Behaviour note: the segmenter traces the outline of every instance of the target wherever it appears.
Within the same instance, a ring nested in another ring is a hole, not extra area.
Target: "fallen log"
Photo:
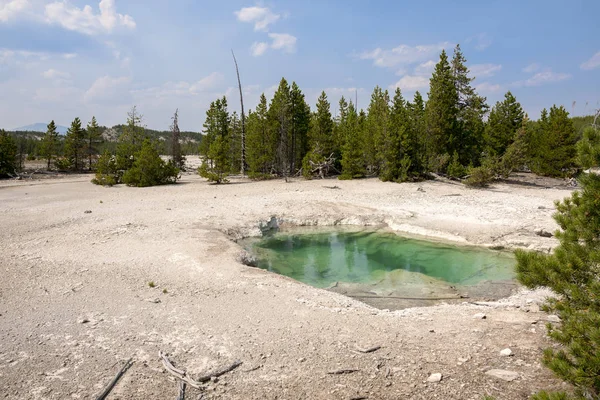
[[[130,368],[133,363],[131,358],[129,359],[128,359],[124,366],[121,368],[113,379],[107,386],[104,390],[97,398],[97,400],[104,400],[112,390],[118,381],[125,372]]]

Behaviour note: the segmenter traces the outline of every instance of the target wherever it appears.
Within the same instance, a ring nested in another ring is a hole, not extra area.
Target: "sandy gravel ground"
[[[488,393],[499,399],[523,399],[538,389],[564,387],[540,363],[542,348],[552,345],[545,336],[547,315],[538,310],[546,291],[523,291],[499,302],[450,304],[396,311],[377,310],[350,298],[246,266],[238,262],[241,249],[232,239],[258,234],[258,226],[275,216],[281,223],[302,225],[385,224],[400,232],[475,245],[517,247],[547,250],[556,245],[555,239],[537,236],[536,229],[554,230],[553,201],[571,194],[559,181],[540,181],[524,176],[520,183],[496,185],[487,190],[471,190],[455,183],[436,181],[405,184],[382,183],[375,179],[357,181],[315,180],[252,182],[235,178],[230,185],[214,186],[189,173],[177,185],[140,189],[121,186],[110,188],[93,186],[86,175],[49,179],[0,182],[0,399],[95,399],[129,357],[135,361],[108,397],[112,399],[176,399],[178,383],[164,371],[157,352],[165,351],[176,364],[194,377],[241,359],[241,367],[204,385],[204,390],[187,389],[187,399],[480,399]],[[485,374],[494,368],[515,372],[510,382]],[[363,355],[355,349],[382,346],[377,351]],[[440,382],[427,382],[433,373],[443,374]],[[356,372],[337,375],[328,372],[347,368]],[[510,347],[513,356],[499,354]]]

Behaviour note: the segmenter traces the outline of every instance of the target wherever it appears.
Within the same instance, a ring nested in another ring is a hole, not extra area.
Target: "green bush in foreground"
[[[135,154],[135,160],[131,168],[125,171],[122,177],[122,182],[130,186],[145,187],[173,183],[178,179],[179,171],[172,162],[166,162],[161,159],[158,152],[149,140],[145,140],[142,145],[141,150]]]
[[[590,399],[600,399],[600,176],[591,174],[581,178],[582,191],[573,193],[572,197],[556,204],[558,210],[554,217],[562,230],[556,234],[560,244],[551,255],[547,255],[520,250],[516,251],[517,264],[517,275],[520,282],[529,288],[542,287],[550,287],[558,296],[549,300],[545,306],[545,310],[556,314],[561,318],[562,323],[558,325],[548,325],[549,336],[563,346],[557,350],[547,349],[544,353],[543,362],[560,377],[576,387],[579,398]],[[541,392],[536,399],[559,399],[562,397],[541,397]]]
[[[96,167],[96,173],[95,177],[92,181],[92,183],[105,186],[113,186],[119,182],[119,178],[116,163],[116,159],[107,149],[98,160]]]
[[[15,141],[4,130],[0,130],[0,178],[7,177],[16,172],[17,165],[16,161],[17,155],[17,147]]]

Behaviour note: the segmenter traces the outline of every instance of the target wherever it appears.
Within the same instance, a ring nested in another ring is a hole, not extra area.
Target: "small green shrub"
[[[26,160],[31,161],[32,161],[36,160],[36,156],[33,154],[28,154],[26,158]]]
[[[470,169],[468,178],[464,180],[465,185],[472,187],[479,188],[486,187],[492,180],[494,176],[493,171],[487,166],[483,166],[472,168]]]
[[[458,154],[459,153],[455,152],[449,165],[448,164],[447,173],[450,177],[457,179],[461,179],[465,176],[467,171],[465,167],[461,164],[459,160]]]
[[[96,174],[94,179],[92,179],[92,183],[105,186],[111,186],[117,184],[119,181],[118,171],[117,170],[115,157],[111,155],[109,151],[105,149],[105,151],[100,157],[97,163],[96,168]]]
[[[69,159],[65,157],[60,157],[62,158],[57,158],[54,162],[55,167],[60,171],[66,171],[71,170],[73,166],[73,162]]]
[[[179,170],[173,165],[172,161],[166,162],[161,159],[158,152],[149,140],[145,140],[140,151],[135,155],[133,164],[131,168],[125,171],[122,177],[122,182],[129,186],[144,187],[175,183],[179,176]]]
[[[155,288],[156,286],[155,282],[154,281],[150,281],[149,283],[148,281],[148,286],[151,288]]]

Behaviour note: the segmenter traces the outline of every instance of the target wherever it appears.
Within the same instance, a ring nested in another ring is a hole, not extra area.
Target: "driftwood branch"
[[[349,374],[360,371],[357,369],[341,369],[337,370],[329,371],[328,374],[333,375],[338,375]]]
[[[175,367],[168,358],[165,353],[159,350],[159,356],[165,369],[173,376],[180,380],[197,389],[201,389],[202,384],[209,381],[213,378],[218,377],[227,373],[242,365],[242,361],[236,361],[229,366],[214,371],[199,378],[195,380],[187,374],[185,370],[182,370]]]
[[[381,349],[381,346],[379,345],[377,346],[376,346],[368,348],[361,348],[357,346],[356,345],[356,350],[362,353],[371,353]]]
[[[130,368],[133,363],[131,357],[119,371],[113,379],[100,395],[97,398],[97,400],[104,400],[112,390],[118,381],[125,372]]]

